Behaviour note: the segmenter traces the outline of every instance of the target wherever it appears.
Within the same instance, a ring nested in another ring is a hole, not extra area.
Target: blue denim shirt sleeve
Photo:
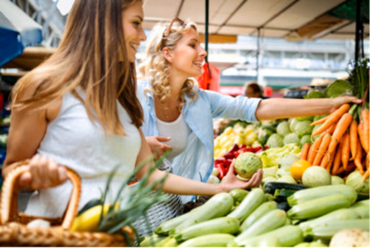
[[[211,109],[212,113],[212,117],[215,118],[219,117],[233,119],[242,119],[250,122],[254,122],[258,121],[255,115],[257,109],[259,104],[262,99],[258,98],[248,98],[244,96],[231,97],[231,96],[221,94],[213,91],[209,91],[199,90],[200,96],[207,98],[210,104]]]

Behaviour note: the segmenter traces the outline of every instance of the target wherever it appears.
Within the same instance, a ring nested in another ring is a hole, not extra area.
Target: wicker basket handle
[[[27,161],[17,162],[20,166],[11,171],[5,179],[2,187],[1,200],[1,206],[0,210],[1,218],[1,223],[6,224],[12,220],[12,211],[18,213],[18,209],[13,209],[15,204],[12,204],[18,200],[15,193],[17,187],[16,183],[19,176],[23,173],[28,171],[29,169],[27,165],[30,160],[25,160]],[[70,229],[71,226],[74,219],[77,214],[78,205],[81,191],[81,182],[79,176],[72,170],[66,167],[67,177],[71,181],[73,186],[71,195],[64,217],[61,227],[64,229]]]

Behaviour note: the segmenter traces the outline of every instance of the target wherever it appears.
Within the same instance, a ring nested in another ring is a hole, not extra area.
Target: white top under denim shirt
[[[185,151],[173,159],[173,173],[194,180],[206,182],[211,174],[214,164],[214,150],[213,118],[241,119],[252,122],[257,121],[255,114],[257,107],[262,99],[256,98],[248,98],[243,96],[233,97],[212,91],[199,89],[195,87],[194,90],[198,93],[198,98],[195,102],[185,95],[186,102],[182,109],[186,123],[190,129],[187,145]],[[148,91],[144,95],[144,90],[151,87],[150,80],[138,80],[137,87],[137,96],[143,108],[144,118],[142,129],[145,136],[159,136],[157,125],[153,94],[152,92]],[[192,196],[181,196],[184,203],[191,200]]]

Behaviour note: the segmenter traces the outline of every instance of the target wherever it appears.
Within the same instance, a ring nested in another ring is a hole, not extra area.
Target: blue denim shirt
[[[172,166],[174,174],[198,181],[206,182],[211,174],[214,166],[214,147],[213,118],[220,117],[230,119],[242,119],[252,122],[257,121],[255,113],[261,99],[255,98],[248,98],[243,96],[233,97],[212,91],[205,90],[194,88],[198,95],[198,99],[195,102],[185,95],[186,103],[183,107],[183,112],[185,121],[191,130],[186,148],[184,152],[174,158]],[[144,94],[144,90],[151,87],[150,80],[138,80],[137,87],[137,96],[143,108],[144,120],[142,130],[145,136],[159,136],[158,132],[154,102],[153,93],[149,91]],[[191,196],[186,197],[182,197],[183,202],[190,200]]]

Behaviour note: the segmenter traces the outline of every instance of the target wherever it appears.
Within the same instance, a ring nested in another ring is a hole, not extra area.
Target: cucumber
[[[278,190],[283,189],[297,191],[304,189],[307,189],[308,187],[303,185],[293,184],[281,182],[267,182],[264,188],[265,193],[268,193],[273,195],[275,194],[275,190],[280,189]]]
[[[93,199],[89,201],[78,211],[78,215],[77,216],[81,215],[82,213],[91,208],[98,205],[102,205],[103,204],[101,200],[102,199]]]

